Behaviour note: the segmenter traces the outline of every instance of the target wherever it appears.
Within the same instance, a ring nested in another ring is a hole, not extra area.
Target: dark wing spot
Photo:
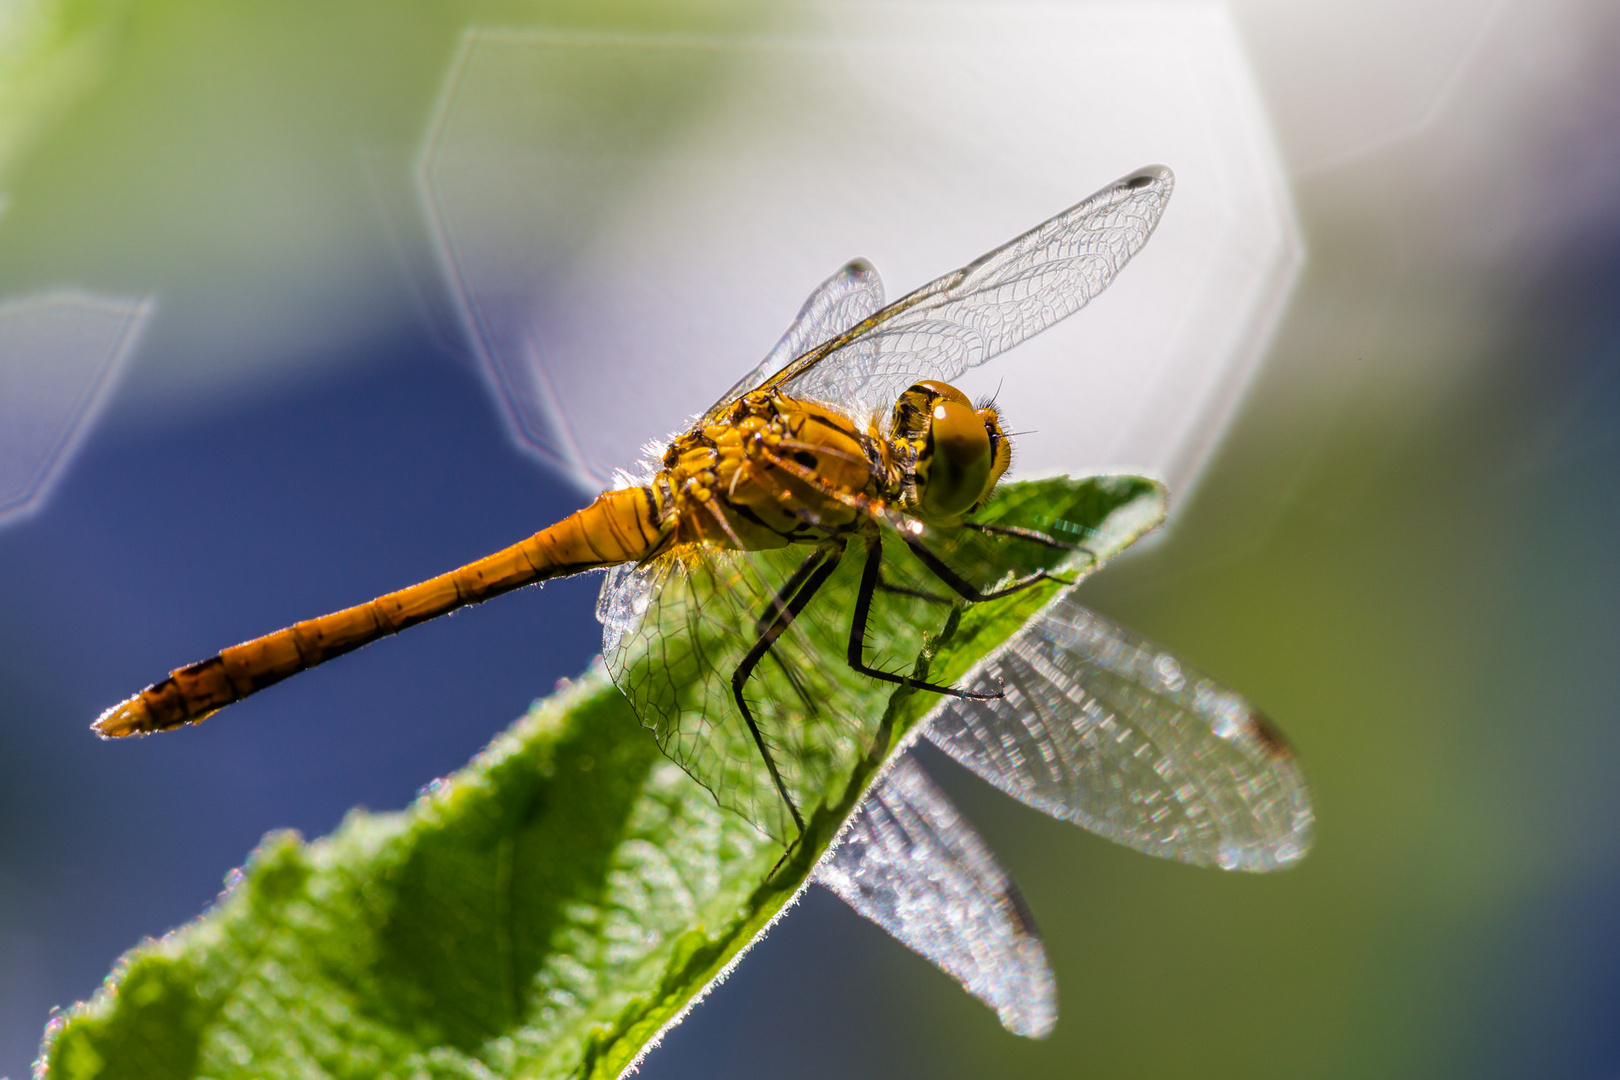
[[[1040,935],[1031,911],[1017,886],[1009,880],[1003,898],[1013,921],[1024,936],[1038,940]]]
[[[1128,178],[1120,183],[1121,190],[1138,190],[1151,184],[1153,180],[1152,176],[1148,174],[1140,174]]]
[[[1282,732],[1262,713],[1258,710],[1251,709],[1250,718],[1250,727],[1252,732],[1264,745],[1269,754],[1275,758],[1292,758],[1292,749]]]

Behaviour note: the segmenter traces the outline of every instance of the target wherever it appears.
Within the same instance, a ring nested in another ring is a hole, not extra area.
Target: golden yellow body
[[[698,426],[674,440],[666,452],[661,470],[645,485],[605,492],[588,506],[519,543],[430,580],[224,650],[216,656],[173,671],[170,676],[105,712],[94,725],[105,736],[145,734],[194,722],[271,684],[423,621],[533,583],[651,557],[677,545],[706,544],[752,551],[818,541],[855,530],[871,506],[901,496],[902,471],[893,464],[894,447],[835,409],[758,390],[738,399],[726,421]]]
[[[256,639],[184,668],[102,714],[93,728],[107,738],[147,733],[188,724],[277,681],[420,622],[535,582],[590,570],[625,566],[603,590],[604,658],[616,681],[666,753],[718,798],[784,840],[805,826],[795,799],[823,780],[802,736],[826,750],[843,735],[816,728],[817,705],[789,665],[820,664],[822,657],[793,656],[800,634],[782,640],[853,550],[861,564],[848,581],[847,668],[863,678],[966,700],[990,700],[992,693],[938,685],[867,662],[867,631],[877,593],[909,596],[909,603],[982,603],[1051,579],[1043,569],[1013,577],[980,558],[953,565],[970,533],[1078,552],[1078,546],[1035,530],[974,521],[1010,464],[1010,443],[993,403],[975,404],[948,382],[1084,307],[1147,240],[1173,185],[1168,169],[1142,168],[968,264],[883,306],[876,271],[862,259],[848,263],[813,292],[779,346],[669,445],[647,481],[600,495],[591,505],[503,551],[418,585]],[[750,706],[748,683],[768,655],[804,709]],[[931,576],[920,586],[883,575],[884,549]],[[775,791],[764,795],[733,737],[746,731]],[[804,548],[793,570],[772,552]],[[818,607],[814,624],[838,614]],[[794,755],[785,777],[779,751]]]

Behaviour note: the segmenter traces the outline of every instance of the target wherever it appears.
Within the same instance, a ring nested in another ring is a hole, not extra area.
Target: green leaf
[[[841,799],[812,815],[804,839],[790,853],[729,811],[662,755],[599,667],[537,706],[467,766],[396,814],[351,813],[333,835],[307,844],[291,832],[268,835],[210,912],[159,940],[144,942],[122,958],[97,995],[50,1022],[41,1064],[58,1078],[483,1077],[614,1077],[634,1062],[783,911],[880,769],[938,699],[904,690],[894,693],[883,721],[885,751],[858,762]],[[1080,573],[1099,564],[1163,517],[1163,489],[1146,479],[1106,478],[1011,484],[982,519],[1051,531],[1087,546]],[[1045,584],[1000,601],[968,607],[923,649],[918,668],[954,678],[1016,631],[1059,587]],[[1057,566],[1074,559],[1045,548],[1018,557]]]

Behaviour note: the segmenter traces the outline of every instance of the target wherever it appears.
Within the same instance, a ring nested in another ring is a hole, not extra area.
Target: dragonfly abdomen
[[[150,733],[200,721],[219,709],[286,678],[422,622],[530,584],[643,558],[662,538],[657,499],[649,488],[630,488],[603,493],[592,504],[519,543],[450,572],[361,604],[292,626],[227,649],[210,658],[173,671],[170,676],[103,713],[93,726],[100,735],[111,737]]]

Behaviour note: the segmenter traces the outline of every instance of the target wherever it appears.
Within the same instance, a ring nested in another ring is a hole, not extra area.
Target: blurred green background
[[[1302,866],[1273,878],[1218,874],[1145,859],[1020,808],[932,753],[923,758],[1023,885],[1058,974],[1062,1018],[1051,1040],[1031,1044],[1001,1032],[990,1012],[823,893],[815,892],[647,1062],[646,1076],[1611,1076],[1620,1071],[1620,786],[1620,663],[1620,17],[1602,2],[1366,5],[1246,1],[1230,5],[1277,132],[1309,258],[1256,383],[1171,535],[1088,584],[1091,603],[1243,692],[1279,721],[1300,749],[1317,798],[1318,841]],[[423,629],[178,739],[109,748],[84,731],[95,712],[178,661],[482,555],[578,504],[581,496],[513,450],[448,318],[409,171],[459,36],[469,24],[701,32],[778,24],[792,10],[741,4],[342,3],[239,7],[168,3],[19,3],[0,10],[0,299],[66,286],[158,299],[158,312],[78,458],[41,510],[0,534],[0,1076],[24,1076],[49,1009],[87,996],[123,948],[193,917],[266,829],[327,832],[353,803],[388,810],[463,761],[538,694],[597,652],[593,582],[569,582]]]

